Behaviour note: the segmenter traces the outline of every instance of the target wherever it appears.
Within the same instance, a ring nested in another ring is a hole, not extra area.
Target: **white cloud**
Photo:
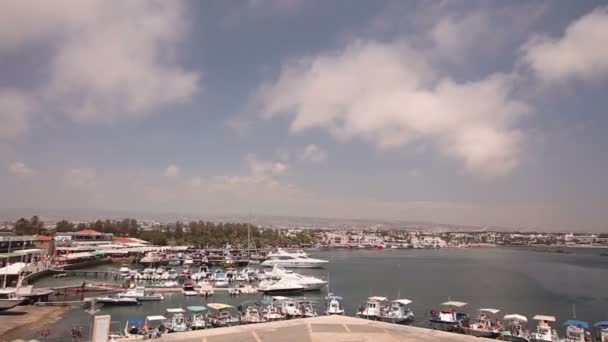
[[[548,81],[558,81],[570,78],[595,80],[593,79],[602,79],[608,76],[608,7],[600,7],[570,24],[561,38],[553,38],[543,35],[538,35],[529,40],[523,49],[525,62],[529,64],[539,78]]]
[[[95,188],[97,181],[97,177],[95,168],[71,168],[65,176],[65,180],[67,184],[75,188],[82,189],[91,189]]]
[[[33,108],[33,102],[31,98],[15,90],[0,89],[0,140],[14,138],[21,135],[27,131],[28,125],[27,117]]]
[[[327,152],[323,149],[317,145],[313,144],[308,144],[305,148],[301,157],[302,160],[314,162],[319,162],[323,161],[327,159]]]
[[[514,126],[518,117],[527,111],[527,106],[511,97],[513,82],[511,77],[501,74],[494,74],[480,80],[462,83],[435,74],[423,56],[403,42],[387,44],[369,41],[358,41],[339,51],[322,54],[286,64],[277,80],[261,86],[254,99],[260,116],[267,118],[283,115],[293,115],[291,130],[296,132],[315,127],[325,128],[338,139],[363,138],[384,149],[422,141],[431,141],[444,155],[461,160],[470,171],[485,175],[499,175],[507,172],[517,166],[523,134]]]
[[[246,159],[247,160],[251,176],[257,178],[264,178],[283,174],[288,169],[288,165],[283,162],[268,161],[258,160],[252,155],[248,155]]]
[[[9,164],[9,171],[16,176],[25,177],[33,175],[35,171],[20,161],[15,161]]]
[[[188,22],[183,2],[174,1],[119,1],[85,0],[79,1],[59,0],[46,4],[30,0],[3,1],[0,13],[0,53],[6,51],[18,53],[31,46],[48,50],[50,56],[48,65],[42,67],[49,79],[38,80],[39,87],[32,89],[21,89],[20,94],[36,94],[36,98],[21,96],[20,103],[12,96],[13,107],[22,110],[13,110],[12,118],[14,129],[10,130],[13,135],[22,134],[26,129],[24,110],[33,105],[33,98],[41,99],[40,106],[50,111],[62,113],[77,121],[88,122],[111,122],[124,118],[138,118],[151,114],[157,107],[186,101],[198,91],[199,73],[184,70],[176,64],[173,52],[188,30]],[[5,119],[7,111],[2,107],[0,118]],[[0,134],[8,135],[5,128],[0,128]]]
[[[170,178],[174,178],[179,176],[180,168],[177,166],[173,164],[170,164],[165,170],[165,176]]]
[[[457,58],[467,56],[470,48],[474,46],[490,32],[489,16],[485,13],[481,12],[473,12],[461,17],[443,16],[437,22],[430,32],[431,37],[434,43],[434,47],[438,53],[445,57],[452,58]]]

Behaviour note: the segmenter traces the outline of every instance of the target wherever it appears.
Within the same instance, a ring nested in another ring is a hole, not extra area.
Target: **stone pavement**
[[[463,341],[480,342],[488,340],[465,335],[443,332],[427,329],[408,326],[404,326],[344,316],[322,316],[313,318],[282,321],[269,323],[203,330],[165,335],[154,341],[197,342],[318,342],[324,341],[341,342],[386,342],[409,341],[447,341]]]

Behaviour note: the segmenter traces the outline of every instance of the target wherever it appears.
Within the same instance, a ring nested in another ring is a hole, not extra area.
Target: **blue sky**
[[[231,213],[418,220],[467,224],[605,231],[608,184],[604,178],[608,164],[607,148],[608,8],[599,1],[409,1],[314,1],[292,0],[210,1],[65,1],[46,7],[34,1],[7,1],[0,16],[0,187],[0,208],[92,208],[187,212],[211,215]]]

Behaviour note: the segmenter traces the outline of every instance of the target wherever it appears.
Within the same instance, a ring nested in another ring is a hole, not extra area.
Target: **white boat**
[[[368,298],[365,306],[362,305],[357,312],[357,316],[363,318],[375,320],[379,318],[381,314],[381,309],[388,299],[386,297],[374,296]]]
[[[198,295],[198,292],[196,290],[192,281],[185,281],[182,288],[182,294],[186,296],[194,296]]]
[[[262,316],[258,307],[254,305],[251,305],[246,308],[243,315],[242,322],[245,324],[252,324],[265,322],[265,320],[263,316]]]
[[[527,324],[528,320],[525,316],[518,314],[508,314],[503,317],[503,321],[507,322],[505,329],[501,333],[501,340],[507,341],[520,342],[528,342],[530,334],[527,328]]]
[[[318,316],[318,315],[311,302],[309,301],[298,301],[298,305],[300,309],[301,317],[306,318],[314,317]]]
[[[597,336],[599,342],[608,342],[608,321],[602,321],[594,324],[594,328],[595,327],[598,329]]]
[[[469,319],[465,319],[461,321],[461,328],[465,334],[474,336],[479,337],[491,338],[495,338],[499,336],[501,332],[503,327],[499,320],[496,319],[492,320],[492,317],[496,315],[501,310],[489,308],[483,308],[479,310],[478,315],[474,323],[470,323]]]
[[[589,324],[583,321],[571,319],[562,324],[567,327],[566,330],[566,335],[563,342],[585,342],[589,340],[585,338],[590,334],[585,330],[589,328]]]
[[[22,303],[26,298],[16,296],[16,290],[12,289],[0,289],[0,311],[5,311],[10,309]]]
[[[156,269],[155,273],[156,271],[156,274],[161,275],[165,272],[165,267],[161,266],[160,266]]]
[[[252,286],[253,285],[240,285],[238,288],[241,294],[256,294],[258,293],[258,289],[257,288]]]
[[[155,264],[159,263],[163,261],[163,257],[160,253],[156,252],[148,252],[140,261],[140,263],[145,264]]]
[[[439,312],[435,310],[431,310],[431,318],[429,318],[429,322],[432,328],[439,330],[452,332],[460,330],[460,321],[468,317],[469,316],[465,313],[457,311],[467,305],[467,303],[455,301],[449,301],[441,304],[442,308]]]
[[[281,279],[292,281],[299,284],[303,286],[305,291],[318,291],[327,285],[327,282],[321,279],[314,277],[310,276],[306,276],[286,270],[281,267],[274,266],[272,274],[277,276]]]
[[[130,289],[124,292],[118,294],[117,296],[121,298],[134,298],[140,301],[159,301],[164,299],[163,295],[156,293],[147,293],[145,287],[135,287],[134,289]]]
[[[316,259],[308,257],[305,253],[290,253],[285,251],[279,250],[277,253],[269,254],[268,259],[261,263],[260,265],[264,267],[273,267],[274,265],[278,265],[287,268],[321,268],[329,262],[326,260]]]
[[[277,294],[296,293],[304,291],[304,286],[289,280],[282,279],[278,281],[268,281],[268,280],[260,282],[258,286],[259,291],[268,294]]]
[[[537,315],[532,318],[538,321],[536,331],[530,334],[530,342],[558,342],[559,340],[557,333],[549,324],[549,322],[555,322],[556,318],[553,316],[541,315]]]
[[[96,303],[101,303],[105,305],[135,305],[139,304],[139,301],[135,298],[131,298],[112,296],[107,296],[103,297],[96,297],[95,300]]]
[[[328,315],[342,315],[344,314],[344,310],[341,301],[344,299],[340,296],[337,296],[332,294],[325,297],[326,303],[326,307],[325,314]]]
[[[169,332],[184,332],[188,330],[188,325],[187,327],[186,321],[185,310],[181,308],[169,308],[165,310],[168,317],[168,322],[167,327]]]
[[[162,333],[166,332],[166,317],[159,315],[152,316],[148,316],[144,319],[136,317],[128,318],[125,325],[124,334],[125,338],[130,340],[137,339],[151,339],[160,337]]]
[[[168,280],[161,283],[161,287],[170,288],[172,288],[179,287],[179,283],[177,281],[173,280]]]
[[[412,322],[414,320],[415,316],[409,305],[413,302],[408,299],[397,299],[390,302],[390,304],[382,309],[379,319],[385,322],[399,324],[404,324]]]
[[[239,325],[241,321],[237,314],[235,314],[235,310],[233,306],[221,303],[211,303],[206,305],[212,310],[211,318],[211,322],[214,327],[221,327]]]
[[[198,283],[199,289],[198,291],[199,295],[205,296],[209,296],[214,294],[214,290],[212,285],[208,282],[207,281],[203,281]]]
[[[261,314],[265,321],[271,322],[285,319],[285,316],[281,311],[278,306],[275,306],[274,303],[271,303],[267,305],[262,309]]]
[[[302,317],[302,311],[300,307],[296,301],[292,299],[282,296],[273,296],[272,298],[273,302],[277,304],[280,308],[281,313],[288,318],[297,318]]]
[[[127,267],[124,266],[119,269],[120,276],[121,275],[123,277],[129,277],[131,274],[131,270]]]
[[[190,306],[186,308],[190,313],[190,330],[198,330],[208,328],[210,324],[208,322],[206,318],[204,313],[208,309],[204,306]]]

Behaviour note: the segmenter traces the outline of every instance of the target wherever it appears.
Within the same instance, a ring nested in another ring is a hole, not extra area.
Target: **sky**
[[[29,0],[5,0],[0,11],[0,208],[89,208],[198,213],[202,215],[245,214],[383,219],[589,231],[608,231],[608,115],[608,7],[603,1],[521,1],[261,0],[155,1],[57,0],[50,4]]]

